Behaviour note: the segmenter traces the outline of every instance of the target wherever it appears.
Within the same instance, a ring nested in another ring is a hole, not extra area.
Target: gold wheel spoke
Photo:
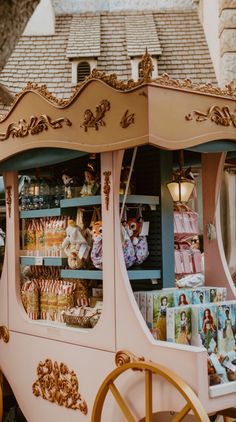
[[[126,404],[113,382],[110,382],[109,384],[109,388],[123,413],[126,417],[128,422],[135,422],[135,420],[129,409]]]
[[[152,420],[152,372],[149,370],[145,370],[145,394],[146,412],[146,422],[151,422]]]
[[[191,405],[187,403],[183,409],[182,407],[182,410],[176,415],[174,417],[171,421],[172,422],[177,422],[182,421],[184,417],[188,414],[191,409]]]

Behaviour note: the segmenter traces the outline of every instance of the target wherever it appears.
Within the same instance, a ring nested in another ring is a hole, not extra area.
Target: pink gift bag
[[[195,249],[194,251],[193,249],[192,259],[193,257],[193,269],[195,273],[199,273],[203,272],[202,257],[201,252],[199,250]]]

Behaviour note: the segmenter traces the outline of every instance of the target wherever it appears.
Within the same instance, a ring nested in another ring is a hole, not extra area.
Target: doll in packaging
[[[100,185],[95,174],[95,171],[93,163],[88,163],[87,166],[86,170],[84,172],[84,183],[80,193],[81,196],[91,196],[95,195],[99,193]]]

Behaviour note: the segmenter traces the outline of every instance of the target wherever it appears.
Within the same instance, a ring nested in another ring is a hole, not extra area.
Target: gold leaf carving
[[[150,54],[148,52],[147,47],[144,55],[140,63],[140,72],[144,82],[146,83],[151,82],[152,70],[153,72],[154,68]]]
[[[94,127],[96,131],[97,130],[98,130],[100,126],[104,126],[106,125],[104,120],[103,119],[105,115],[106,112],[110,110],[110,103],[108,100],[104,99],[96,107],[95,116],[93,113],[90,109],[85,110],[84,115],[84,120],[80,127],[84,128],[84,129],[86,133],[89,127]]]
[[[69,119],[63,117],[53,120],[47,115],[44,114],[39,117],[31,116],[28,124],[25,119],[20,119],[18,124],[12,123],[9,125],[5,133],[0,133],[0,141],[3,141],[7,139],[11,136],[13,137],[25,137],[30,134],[35,135],[42,132],[50,127],[54,129],[58,129],[63,127],[63,121],[68,126],[73,125]]]
[[[9,218],[11,217],[11,213],[12,197],[12,186],[7,186],[6,189],[6,202],[8,210],[8,214]]]
[[[5,326],[0,326],[0,339],[4,339],[2,340],[6,343],[10,342],[9,341],[9,331],[7,327]]]
[[[110,186],[110,181],[111,171],[106,171],[102,173],[105,177],[103,191],[105,195],[105,200],[106,208],[107,212],[109,208],[109,200],[111,187]]]
[[[194,119],[198,122],[202,122],[208,120],[210,120],[218,125],[227,126],[234,125],[232,126],[236,127],[236,113],[230,110],[228,106],[221,107],[214,105],[210,107],[206,113],[199,111],[195,110],[184,117],[189,121]]]
[[[51,359],[46,359],[45,362],[40,362],[37,368],[38,380],[32,385],[33,393],[36,397],[40,396],[44,399],[56,403],[61,406],[75,410],[79,410],[86,415],[88,410],[86,402],[82,397],[79,391],[79,385],[77,377],[74,371],[70,371],[65,363],[60,363],[60,366],[55,360],[54,365]]]
[[[123,128],[127,128],[130,124],[134,123],[134,119],[135,113],[128,114],[129,112],[129,110],[127,109],[122,117],[122,118],[120,122],[120,126]]]

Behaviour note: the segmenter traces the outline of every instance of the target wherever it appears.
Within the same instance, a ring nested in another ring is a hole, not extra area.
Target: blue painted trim
[[[189,148],[188,149],[188,150],[198,152],[215,152],[213,153],[219,152],[223,152],[236,151],[236,142],[227,140],[218,140],[220,141],[215,141],[209,142],[199,145]],[[235,138],[236,140],[236,135]]]
[[[144,204],[155,205],[159,205],[159,196],[154,196],[136,195],[128,195],[126,199],[126,203],[129,204]],[[120,202],[122,202],[124,197],[123,195],[120,195]]]
[[[101,203],[101,196],[99,195],[95,196],[90,196],[67,199],[64,199],[60,201],[60,207],[62,208],[75,207],[93,205],[100,205]]]
[[[42,265],[47,266],[62,266],[67,265],[67,258],[47,257],[42,257]],[[20,261],[22,265],[35,265],[35,264],[37,257],[20,257]]]
[[[103,275],[102,271],[98,270],[61,270],[61,277],[64,278],[72,278],[91,279],[103,280]]]
[[[71,210],[62,209],[58,207],[59,208],[51,208],[39,210],[31,210],[21,211],[20,214],[20,218],[23,219],[35,218],[55,216],[68,215],[75,214],[75,212]]]
[[[128,270],[128,275],[130,280],[136,280],[153,279],[160,279],[161,277],[161,271],[157,269],[158,270]]]
[[[174,235],[173,212],[173,201],[169,192],[167,188],[167,184],[172,178],[172,167],[173,157],[171,151],[160,150],[160,160],[161,188],[161,221],[162,243],[162,278],[163,288],[174,287],[175,283],[174,264]]]

